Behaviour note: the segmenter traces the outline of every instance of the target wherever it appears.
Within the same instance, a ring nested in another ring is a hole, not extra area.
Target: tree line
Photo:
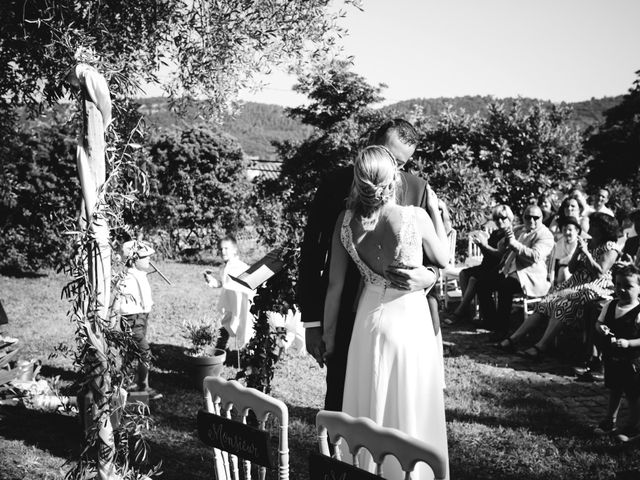
[[[613,205],[622,216],[638,205],[639,132],[640,92],[637,80],[620,102],[605,112],[603,123],[582,130],[572,119],[573,112],[569,106],[515,99],[490,103],[483,114],[448,108],[435,115],[425,111],[420,104],[394,111],[372,108],[382,100],[383,85],[373,86],[339,62],[329,73],[307,78],[295,87],[310,98],[310,105],[286,110],[292,121],[301,122],[310,133],[304,138],[273,142],[277,158],[282,161],[282,171],[278,180],[258,179],[251,183],[246,177],[247,161],[239,142],[211,122],[147,134],[139,156],[139,166],[147,175],[146,195],[126,215],[131,225],[162,242],[165,254],[176,258],[185,246],[209,247],[226,232],[240,230],[250,225],[256,227],[265,244],[275,244],[290,233],[288,223],[299,229],[304,225],[307,207],[321,178],[340,166],[347,164],[366,140],[367,132],[387,115],[401,115],[415,123],[423,139],[408,169],[425,178],[450,206],[455,227],[465,232],[481,226],[492,203],[509,203],[516,212],[522,210],[527,202],[550,190],[565,191],[578,184],[587,190],[610,186]],[[3,270],[29,270],[54,265],[66,252],[64,230],[72,227],[78,206],[75,167],[75,137],[77,129],[67,108],[56,108],[43,117],[25,121],[3,142],[0,206],[2,222],[0,248],[7,253],[1,261]],[[186,231],[193,242],[183,242]]]

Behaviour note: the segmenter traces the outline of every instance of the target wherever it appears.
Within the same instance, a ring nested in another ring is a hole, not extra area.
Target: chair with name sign
[[[255,389],[245,387],[234,380],[229,381],[216,377],[205,377],[203,382],[205,410],[198,413],[198,428],[200,439],[214,448],[214,466],[217,480],[237,480],[241,478],[238,466],[238,458],[242,459],[242,478],[251,480],[251,463],[258,465],[258,477],[262,480],[266,477],[267,467],[275,467],[270,449],[270,436],[265,424],[270,415],[276,418],[279,423],[278,459],[277,464],[279,480],[289,480],[288,416],[288,409],[283,402]],[[249,410],[253,412],[258,422],[258,429],[247,425]],[[234,421],[231,414],[232,407],[236,410],[240,418]]]
[[[345,413],[322,410],[316,415],[316,422],[320,455],[311,455],[311,480],[318,478],[327,478],[327,475],[334,475],[330,478],[368,479],[383,478],[382,463],[388,454],[396,458],[405,474],[405,480],[411,480],[411,474],[418,462],[424,462],[430,467],[436,479],[443,479],[447,477],[448,466],[446,456],[430,445],[412,437],[396,429],[379,426],[369,418],[355,418]],[[359,469],[357,453],[363,448],[371,454],[376,465],[375,475]],[[350,452],[353,456],[353,466],[342,461],[339,446],[342,439],[347,443]],[[329,441],[333,445],[334,455],[330,456]]]

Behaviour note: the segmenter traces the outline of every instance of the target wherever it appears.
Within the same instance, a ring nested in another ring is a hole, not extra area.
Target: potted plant
[[[203,379],[208,376],[218,376],[222,369],[226,356],[226,352],[221,349],[216,349],[215,346],[217,340],[220,327],[220,322],[218,318],[204,317],[197,321],[190,320],[183,322],[184,330],[183,336],[190,342],[190,346],[185,352],[185,357],[193,382],[197,389],[202,389]]]

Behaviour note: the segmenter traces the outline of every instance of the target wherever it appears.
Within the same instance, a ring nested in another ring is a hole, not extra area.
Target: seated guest
[[[577,246],[577,240],[581,232],[581,228],[577,218],[573,217],[565,217],[560,227],[564,235],[556,242],[550,255],[548,264],[549,270],[549,279],[551,286],[564,282],[571,276],[568,266],[569,261],[570,261]]]
[[[640,236],[636,235],[628,238],[626,240],[622,251],[623,255],[627,255],[630,257],[631,261],[635,261],[638,250],[640,247]],[[636,210],[630,214],[630,219],[633,223],[634,229],[636,232],[640,232],[640,210]]]
[[[493,283],[497,282],[498,268],[503,251],[498,248],[499,243],[505,236],[505,230],[511,228],[514,215],[508,205],[498,205],[492,211],[492,220],[499,227],[492,231],[488,238],[480,235],[473,236],[473,241],[480,249],[483,255],[482,264],[464,269],[459,274],[460,287],[463,294],[458,306],[445,322],[451,324],[464,319],[468,320],[470,316],[469,308],[476,293],[476,282],[486,280]]]
[[[571,190],[567,196],[571,198],[575,198],[584,208],[582,212],[582,216],[589,216],[593,211],[592,207],[588,203],[588,198],[586,194],[578,187]]]
[[[542,223],[547,227],[550,227],[551,223],[555,218],[557,214],[556,210],[557,210],[556,206],[555,199],[552,193],[548,192],[541,195],[538,199],[537,203],[541,210],[543,215]]]
[[[619,252],[616,241],[618,225],[614,217],[599,212],[591,215],[591,239],[587,242],[581,238],[569,264],[572,275],[567,281],[554,287],[550,292],[536,307],[536,313],[528,316],[521,326],[508,338],[498,344],[501,349],[515,351],[515,346],[519,342],[540,323],[548,320],[548,324],[542,337],[530,348],[521,353],[531,359],[540,359],[562,327],[578,328],[586,305],[610,297],[613,291],[611,268],[618,258]]]
[[[594,204],[591,208],[591,212],[589,214],[597,212],[604,213],[615,217],[614,212],[606,205],[609,199],[609,190],[605,188],[601,188],[594,196]]]
[[[557,216],[551,223],[549,228],[553,233],[556,241],[562,237],[562,232],[560,227],[560,223],[564,223],[565,219],[569,217],[574,217],[578,219],[582,232],[582,236],[585,237],[589,229],[589,217],[584,213],[586,210],[586,204],[581,201],[581,197],[578,195],[573,196],[567,196],[562,202]]]
[[[533,205],[526,208],[523,217],[524,225],[515,232],[510,228],[505,229],[505,237],[503,241],[505,252],[502,258],[500,272],[495,283],[483,282],[477,284],[477,294],[481,315],[487,327],[495,330],[504,335],[508,331],[513,295],[518,293],[530,296],[541,296],[546,294],[549,288],[546,263],[554,244],[553,236],[547,227],[542,224],[542,212],[538,206]],[[498,294],[498,309],[491,295],[495,290]]]

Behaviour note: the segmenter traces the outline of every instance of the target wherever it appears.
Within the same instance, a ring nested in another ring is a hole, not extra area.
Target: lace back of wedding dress
[[[401,208],[401,225],[397,235],[397,244],[394,256],[393,266],[408,267],[416,267],[422,264],[422,248],[421,237],[417,227],[415,218],[414,207],[409,206]],[[350,222],[353,215],[353,210],[347,210],[342,223],[341,234],[341,241],[347,251],[357,266],[362,276],[367,283],[375,285],[387,285],[388,283],[386,279],[369,268],[369,266],[362,260],[357,251],[353,239],[353,233],[350,226]]]
[[[397,245],[392,266],[407,267],[416,267],[422,265],[422,245],[421,236],[418,230],[414,207],[408,206],[402,208],[401,227],[397,236]]]

